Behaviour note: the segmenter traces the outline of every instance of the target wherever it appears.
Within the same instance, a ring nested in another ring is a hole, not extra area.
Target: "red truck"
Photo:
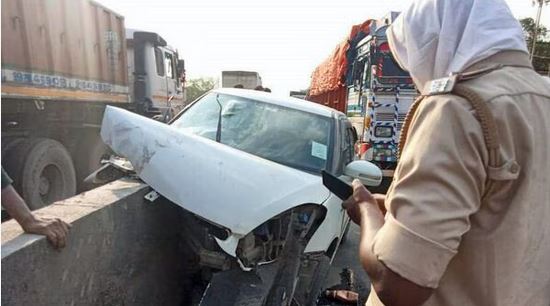
[[[347,39],[336,47],[331,56],[315,69],[313,73],[308,100],[326,105],[346,113],[360,134],[361,158],[372,162],[382,169],[384,177],[382,184],[373,191],[380,192],[385,192],[392,179],[394,170],[397,164],[397,151],[400,132],[406,115],[418,93],[409,74],[401,69],[391,54],[386,36],[386,29],[400,13],[392,12],[380,20],[368,20],[361,24],[353,27]]]

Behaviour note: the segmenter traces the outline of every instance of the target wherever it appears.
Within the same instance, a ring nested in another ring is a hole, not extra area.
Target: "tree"
[[[194,78],[196,79],[191,79],[187,81],[186,91],[187,97],[187,102],[191,102],[198,98],[205,93],[214,88],[215,82],[213,78]]]
[[[550,63],[550,41],[547,41],[548,32],[547,28],[543,26],[539,26],[537,30],[536,48],[534,53],[532,62],[534,67],[536,71],[542,74],[548,74]],[[532,50],[533,39],[535,31],[535,21],[531,18],[525,18],[520,20],[520,23],[523,29],[524,34],[528,48],[528,50]]]
[[[531,42],[534,35],[535,29],[535,22],[533,18],[524,18],[519,20],[520,23],[523,29],[524,35],[527,42]],[[545,26],[539,25],[537,33],[537,40],[539,40],[542,38],[546,37],[548,30]]]

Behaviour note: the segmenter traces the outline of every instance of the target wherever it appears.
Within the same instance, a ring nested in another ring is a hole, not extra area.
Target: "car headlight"
[[[392,137],[393,127],[385,126],[377,126],[375,129],[375,137],[390,138]]]

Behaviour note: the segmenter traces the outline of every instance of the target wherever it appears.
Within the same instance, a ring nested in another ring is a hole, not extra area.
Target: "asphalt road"
[[[359,262],[358,255],[359,233],[359,227],[355,224],[352,223],[348,233],[346,241],[341,245],[338,251],[330,269],[324,287],[327,288],[340,284],[340,274],[344,268],[348,268],[352,270],[354,274],[356,287],[360,294],[360,296],[367,296],[370,289],[370,282],[367,275],[364,271]]]

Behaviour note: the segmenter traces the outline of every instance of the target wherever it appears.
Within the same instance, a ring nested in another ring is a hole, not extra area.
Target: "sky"
[[[383,17],[388,11],[402,11],[412,0],[346,0],[330,1],[308,0],[159,0],[95,0],[124,16],[126,27],[159,33],[172,46],[178,49],[181,58],[185,59],[187,78],[208,77],[219,78],[222,70],[246,70],[259,72],[262,77],[264,86],[270,87],[274,93],[288,95],[289,90],[298,90],[308,88],[311,74],[315,67],[328,57],[338,43],[345,39],[352,25],[360,23],[371,18],[375,19]],[[519,18],[528,17],[535,18],[536,9],[531,0],[506,0],[514,15]],[[542,22],[550,29],[550,4],[543,9]]]

